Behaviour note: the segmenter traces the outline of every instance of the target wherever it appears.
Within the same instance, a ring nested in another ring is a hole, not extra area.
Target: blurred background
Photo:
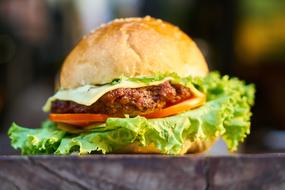
[[[256,103],[253,109],[252,126],[252,132],[241,147],[240,152],[254,153],[261,152],[285,152],[285,10],[285,0],[234,0],[230,1],[218,0],[214,1],[208,0],[110,0],[0,0],[0,154],[14,154],[19,153],[11,148],[7,133],[10,124],[14,121],[23,126],[36,127],[48,116],[40,110],[46,99],[53,94],[54,82],[64,58],[79,40],[81,36],[103,23],[119,17],[129,17],[150,15],[170,22],[177,25],[194,39],[206,57],[211,70],[218,70],[223,74],[228,74],[256,84],[257,91],[256,98]],[[225,146],[221,143],[214,148],[215,152],[224,152]]]

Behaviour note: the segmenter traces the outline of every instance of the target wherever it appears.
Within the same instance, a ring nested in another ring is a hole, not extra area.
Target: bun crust
[[[180,152],[181,156],[182,155],[186,153],[201,153],[207,151],[216,141],[216,139],[208,139],[206,140],[202,140],[204,141],[198,140],[191,142],[190,140],[186,140],[183,145],[183,147]],[[144,147],[135,143],[127,146],[122,149],[118,150],[115,152],[113,153],[127,153],[146,154],[150,154],[148,153],[155,154],[161,154],[161,152],[152,144]]]
[[[182,76],[186,76],[190,75],[197,76],[203,76],[207,74],[208,68],[204,58],[197,46],[188,36],[176,27],[166,22],[148,16],[143,18],[138,18],[118,19],[102,26],[93,32],[84,37],[80,41],[67,57],[63,64],[60,76],[60,87],[66,89],[88,84],[104,84],[110,82],[114,79],[123,75],[128,77],[143,76],[149,76],[159,72],[161,73],[168,72],[175,72]]]

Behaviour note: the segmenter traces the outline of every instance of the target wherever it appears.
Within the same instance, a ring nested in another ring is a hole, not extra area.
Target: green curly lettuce
[[[8,133],[11,139],[11,143],[14,148],[18,150],[18,148],[22,150],[22,154],[49,154],[55,151],[58,147],[61,141],[64,137],[66,133],[62,130],[58,129],[54,123],[50,121],[45,121],[42,125],[42,127],[38,129],[22,128],[15,123],[14,122],[10,128]]]
[[[237,151],[238,144],[243,141],[250,131],[250,119],[251,115],[250,108],[254,102],[254,96],[255,90],[253,85],[248,85],[236,78],[230,78],[226,76],[221,77],[218,73],[211,73],[203,78],[196,78],[188,77],[182,78],[174,74],[162,74],[152,77],[128,78],[134,82],[147,83],[160,80],[166,77],[171,77],[173,83],[178,83],[187,86],[194,86],[205,93],[207,97],[207,102],[201,107],[178,114],[170,117],[153,119],[149,119],[139,116],[132,118],[110,118],[104,123],[96,126],[90,131],[78,134],[72,134],[63,131],[57,128],[55,123],[49,121],[45,122],[41,128],[35,129],[23,128],[13,123],[8,133],[11,139],[12,146],[17,149],[21,149],[22,154],[58,154],[62,155],[69,154],[76,152],[80,154],[87,154],[99,152],[105,153],[114,152],[129,144],[136,143],[142,146],[146,146],[152,144],[163,153],[168,154],[179,154],[183,147],[183,143],[187,140],[193,141],[197,140],[210,139],[222,136],[230,151]],[[120,82],[119,78],[116,82],[116,84]]]

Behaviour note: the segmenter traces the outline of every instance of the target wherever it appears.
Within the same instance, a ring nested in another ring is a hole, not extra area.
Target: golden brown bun
[[[199,76],[203,76],[207,74],[208,68],[204,58],[194,42],[184,33],[176,27],[166,22],[147,16],[143,18],[136,18],[118,19],[100,27],[95,31],[90,33],[82,39],[67,57],[63,65],[60,76],[60,84],[61,88],[72,88],[87,84],[102,84],[110,82],[114,79],[123,75],[128,77],[141,76],[148,76],[156,73],[175,72],[183,77],[188,75]]]
[[[188,36],[176,27],[166,22],[149,17],[139,18],[118,19],[100,27],[83,38],[67,57],[63,65],[60,76],[60,88],[73,88],[87,84],[105,84],[123,75],[128,77],[143,76],[150,76],[156,73],[175,72],[181,76],[205,76],[208,72],[208,68],[204,58],[197,46]],[[180,154],[191,153],[197,153],[205,151],[215,142],[215,139],[192,142],[188,140],[184,144]],[[161,153],[153,144],[143,147],[135,143],[133,143],[113,153]],[[82,129],[59,123],[58,127],[68,132],[77,134],[89,129]]]
[[[201,153],[206,151],[213,145],[216,140],[217,139],[207,139],[207,140],[200,141],[202,140],[197,140],[193,142],[189,141],[191,140],[186,140],[183,145],[183,147],[180,152],[181,155],[187,153]],[[143,154],[147,153],[156,154],[160,154],[161,152],[152,144],[144,147],[139,145],[136,143],[132,144],[131,144],[122,149],[116,151],[115,153],[136,153]]]

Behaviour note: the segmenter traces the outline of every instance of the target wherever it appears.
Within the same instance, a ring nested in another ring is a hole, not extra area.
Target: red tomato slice
[[[183,102],[165,108],[156,112],[151,113],[149,114],[143,115],[144,117],[149,118],[160,118],[169,116],[173,115],[189,110],[200,106],[204,104],[205,102],[205,97],[202,97],[198,96],[200,97],[195,97],[188,100],[183,101]]]
[[[69,124],[82,126],[86,126],[92,123],[97,122],[105,122],[106,120],[109,116],[105,114],[78,114],[74,113],[76,114],[49,114],[49,119],[52,121],[56,122]]]

